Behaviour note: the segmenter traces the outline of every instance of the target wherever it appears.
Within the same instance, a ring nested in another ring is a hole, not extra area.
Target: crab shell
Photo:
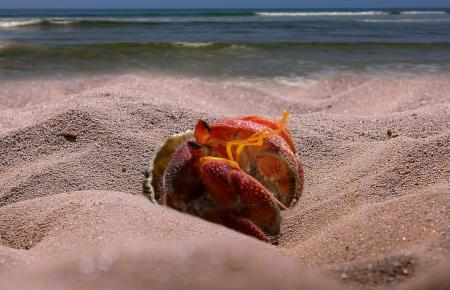
[[[163,182],[164,174],[169,163],[172,160],[175,153],[179,148],[182,144],[189,140],[193,139],[194,134],[192,130],[189,130],[182,133],[175,134],[167,139],[159,149],[152,159],[148,164],[144,172],[143,187],[143,192],[152,202],[156,203],[160,198],[161,193],[164,191],[163,186]]]
[[[279,235],[281,216],[279,210],[280,203],[288,207],[300,194],[303,187],[303,168],[287,129],[281,131],[279,135],[270,136],[264,139],[262,146],[248,146],[242,150],[238,162],[227,160],[225,146],[228,141],[235,139],[244,139],[267,128],[275,129],[280,126],[274,122],[254,116],[248,116],[232,119],[224,119],[210,126],[199,120],[194,133],[190,131],[175,135],[167,139],[147,168],[143,184],[144,193],[153,201],[158,201],[173,208],[216,222],[266,241],[275,242]],[[190,140],[200,143],[199,148],[192,148]]]

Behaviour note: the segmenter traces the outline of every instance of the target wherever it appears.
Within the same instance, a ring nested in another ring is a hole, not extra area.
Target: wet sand
[[[446,289],[450,283],[448,272],[450,265],[450,75],[358,75],[342,74],[316,77],[296,82],[281,80],[277,82],[134,74],[72,78],[0,81],[0,282],[0,289],[253,289]],[[151,203],[140,194],[144,166],[167,136],[192,128],[198,118],[210,120],[226,116],[257,114],[278,119],[285,108],[290,112],[288,123],[305,165],[305,190],[298,203],[283,214],[282,235],[278,246],[268,245],[220,226]]]

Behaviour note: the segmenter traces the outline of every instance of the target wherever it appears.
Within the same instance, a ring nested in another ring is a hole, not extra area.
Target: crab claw
[[[281,219],[280,210],[275,199],[269,191],[257,180],[240,169],[237,163],[226,159],[207,156],[200,159],[200,173],[202,177],[205,188],[212,200],[218,205],[218,209],[212,209],[201,214],[208,220],[223,224],[238,231],[251,235],[259,239],[266,241],[276,242],[280,232],[280,225]]]
[[[202,194],[203,188],[201,177],[196,167],[197,160],[196,156],[200,154],[201,146],[192,141],[184,142],[173,155],[172,159],[168,164],[164,174],[163,183],[164,194],[162,196],[162,203],[171,207],[179,209],[185,209],[188,205]]]

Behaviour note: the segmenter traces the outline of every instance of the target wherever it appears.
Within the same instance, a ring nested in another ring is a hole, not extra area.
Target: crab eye
[[[198,143],[193,141],[188,141],[187,143],[190,148],[195,149],[199,149],[203,146]]]
[[[212,131],[210,130],[212,130],[210,125],[206,122],[207,121],[202,120],[201,121],[206,129],[210,132]]]

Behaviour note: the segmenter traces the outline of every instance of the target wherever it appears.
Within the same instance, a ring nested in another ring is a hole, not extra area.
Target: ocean
[[[40,76],[60,77],[82,73],[117,73],[134,71],[212,76],[263,78],[301,78],[323,73],[344,72],[450,72],[450,9],[428,9],[304,10],[266,10],[262,9],[244,10],[0,10],[0,79]]]

